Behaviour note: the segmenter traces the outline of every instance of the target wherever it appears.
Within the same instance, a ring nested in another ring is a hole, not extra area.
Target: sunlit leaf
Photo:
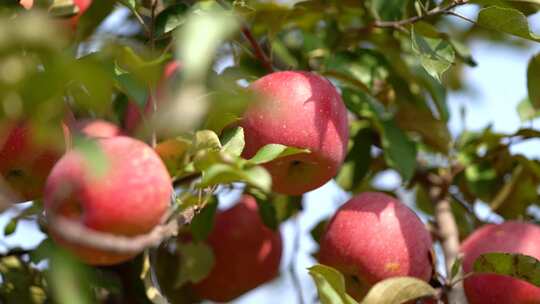
[[[537,35],[531,32],[526,16],[521,12],[515,9],[498,7],[499,6],[491,6],[480,10],[477,20],[478,25],[489,29],[498,31],[520,37],[526,39],[540,42],[540,36]]]
[[[436,295],[437,291],[426,282],[422,280],[412,277],[394,277],[382,281],[374,285],[360,304],[386,304],[405,303],[409,301],[425,297],[432,297]]]
[[[345,284],[345,280],[342,274],[334,268],[327,266],[318,264],[309,268],[309,272],[316,284],[320,300],[322,304],[356,304],[357,302],[350,296],[346,293]]]
[[[487,253],[479,256],[475,261],[473,267],[475,273],[490,273],[511,276],[528,282],[540,288],[540,261],[530,256],[520,254],[500,253]]]

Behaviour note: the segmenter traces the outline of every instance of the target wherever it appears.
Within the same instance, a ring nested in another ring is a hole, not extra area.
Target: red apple
[[[20,5],[23,6],[26,10],[27,8],[27,10],[32,8],[33,4],[34,1],[32,0],[20,0]]]
[[[215,225],[208,239],[208,243],[213,249],[215,260],[214,267],[206,278],[193,286],[193,290],[199,297],[219,302],[227,302],[243,294],[276,277],[278,273],[282,251],[282,240],[279,231],[273,231],[265,226],[261,220],[257,210],[257,203],[252,196],[244,195],[234,207],[217,214]]]
[[[348,140],[348,130],[347,111],[338,91],[327,79],[313,73],[297,71],[284,71],[270,74],[254,82],[250,87],[253,91],[261,96],[261,101],[249,107],[240,125],[244,128],[246,145],[242,156],[249,158],[253,156],[264,145],[275,143],[300,148],[310,149],[311,153],[294,155],[278,159],[265,165],[273,178],[273,190],[284,194],[297,195],[318,188],[335,176],[346,155]]]
[[[70,24],[74,31],[77,27],[80,18],[86,11],[90,6],[92,2],[92,0],[73,0],[74,4],[78,7],[79,10],[77,14],[69,19]]]
[[[92,168],[83,154],[76,149],[69,151],[56,164],[47,180],[45,190],[44,205],[47,213],[53,212],[71,219],[93,230],[124,236],[133,236],[146,233],[159,224],[169,205],[172,192],[171,179],[162,161],[152,148],[140,141],[124,136],[96,140],[106,160],[104,172],[98,172]],[[129,260],[134,255],[113,253],[71,243],[61,238],[51,225],[53,239],[73,252],[84,262],[94,265],[109,265]]]
[[[347,290],[352,296],[359,300],[364,296],[371,286],[382,280],[392,277],[401,276],[410,276],[429,281],[433,270],[431,255],[432,241],[429,233],[417,215],[405,205],[396,199],[383,193],[367,192],[356,196],[339,208],[329,223],[320,243],[319,261],[337,269],[346,276]]]
[[[114,124],[104,120],[98,119],[84,119],[76,121],[72,126],[72,129],[76,132],[78,132],[86,136],[96,138],[105,138],[119,136],[123,135],[123,133],[118,126]]]
[[[129,101],[126,109],[124,122],[125,130],[130,133],[136,130],[139,126],[142,118],[141,111],[138,105],[133,101]],[[168,80],[172,78],[174,74],[178,72],[180,68],[180,64],[176,61],[171,61],[165,65],[162,78],[159,82],[156,92],[156,102],[159,103],[163,98],[165,86]],[[150,97],[149,97],[145,105],[144,110],[144,115],[148,116],[153,113],[153,106]]]
[[[28,122],[22,121],[18,122],[4,122],[0,124],[0,173],[7,184],[18,198],[22,201],[27,201],[41,197],[47,176],[54,165],[64,152],[64,141],[67,137],[67,127],[63,126],[63,133],[60,126],[55,134],[46,134],[51,137],[47,143],[36,140],[36,129],[32,128]]]
[[[474,262],[481,254],[493,252],[518,253],[528,255],[540,260],[540,227],[536,225],[517,221],[509,221],[502,224],[496,225],[490,224],[482,227],[471,234],[462,244],[461,250],[464,255],[463,265],[464,273],[472,272]],[[464,286],[467,298],[470,304],[489,304],[493,303],[502,304],[525,304],[540,303],[540,288],[533,285],[525,281],[506,276],[490,274],[472,275],[464,281]]]

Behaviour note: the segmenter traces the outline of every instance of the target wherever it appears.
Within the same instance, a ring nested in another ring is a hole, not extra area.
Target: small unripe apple
[[[44,205],[46,213],[54,213],[68,218],[94,230],[122,236],[134,236],[148,232],[160,223],[169,205],[172,192],[171,179],[162,161],[152,148],[140,141],[125,136],[117,136],[96,141],[106,161],[104,171],[99,173],[80,150],[73,149],[64,155],[56,164],[47,180],[45,190]],[[119,254],[68,242],[51,226],[51,234],[54,240],[73,252],[84,262],[94,265],[110,265],[125,261],[135,256],[131,254]]]
[[[136,130],[139,126],[141,122],[143,113],[147,119],[153,112],[153,105],[150,96],[145,104],[142,114],[140,108],[134,101],[129,101],[126,109],[124,121],[124,126],[126,131],[130,133]],[[165,65],[163,72],[163,76],[159,82],[156,91],[156,103],[159,104],[163,99],[164,90],[165,90],[167,82],[179,71],[180,65],[178,61],[171,61]]]
[[[49,138],[46,143],[44,140],[38,141],[36,138],[36,131],[28,122],[22,121],[17,122],[4,122],[0,123],[0,174],[9,187],[21,201],[27,201],[41,197],[47,176],[54,165],[64,152],[65,148],[65,142],[68,136],[68,131],[66,125],[58,126],[57,130],[48,134]]]
[[[474,261],[482,254],[494,252],[526,254],[540,260],[540,227],[536,225],[528,223],[515,221],[509,221],[502,224],[495,225],[493,224],[486,225],[473,232],[462,244],[461,250],[464,255],[463,264],[464,273],[472,272]],[[468,300],[470,304],[489,304],[493,303],[502,304],[525,304],[540,303],[540,288],[528,282],[507,276],[491,274],[481,274],[468,277],[464,282],[464,287]]]
[[[429,281],[433,270],[431,254],[432,246],[432,241],[429,233],[417,215],[405,205],[396,199],[386,194],[374,192],[367,192],[355,196],[339,208],[329,223],[320,241],[319,261],[342,272],[346,279],[347,290],[357,301],[364,297],[369,288],[378,282],[391,277],[402,276],[410,276]]]
[[[114,124],[104,120],[98,119],[82,119],[84,120],[79,120],[73,123],[72,128],[74,131],[79,133],[85,136],[95,138],[105,138],[119,136],[123,135],[122,131],[119,127]]]
[[[229,209],[217,214],[215,224],[211,233],[208,238],[208,244],[212,247],[215,260],[214,266],[208,276],[200,282],[193,285],[194,292],[201,298],[219,302],[227,302],[275,278],[278,274],[282,251],[282,240],[279,231],[273,231],[264,225],[257,210],[257,203],[252,196],[244,195],[236,205]]]
[[[265,165],[272,176],[274,192],[296,195],[318,188],[327,182],[336,175],[346,156],[349,132],[348,128],[347,111],[339,93],[333,85],[326,79],[314,73],[297,71],[285,71],[270,74],[252,83],[250,89],[260,96],[260,101],[251,105],[246,112],[241,123],[245,133],[245,148],[243,155],[246,159],[254,156],[259,149],[268,144],[280,144],[310,150],[309,154],[303,153],[277,159]]]

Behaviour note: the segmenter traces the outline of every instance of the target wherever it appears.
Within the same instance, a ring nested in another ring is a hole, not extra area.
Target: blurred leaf
[[[527,72],[527,82],[528,92],[530,104],[536,111],[540,110],[540,90],[539,86],[540,82],[540,53],[531,58],[529,62]]]
[[[490,6],[479,11],[477,22],[479,26],[520,37],[526,39],[540,42],[540,37],[531,32],[529,26],[526,16],[521,12],[515,9],[498,7],[499,6]]]
[[[103,176],[107,171],[109,167],[108,160],[106,156],[101,149],[97,141],[95,140],[77,136],[75,136],[73,141],[73,145],[74,149],[78,151],[84,158],[89,169],[91,173],[98,177]]]
[[[14,233],[17,227],[18,221],[17,219],[13,218],[8,222],[4,228],[4,236],[8,236]]]
[[[124,72],[119,72],[117,67],[115,70],[115,79],[118,83],[120,90],[130,97],[138,105],[140,109],[144,109],[149,98],[148,89],[144,84],[138,82],[131,74]]]
[[[218,136],[215,132],[208,130],[202,130],[196,132],[194,137],[193,146],[193,150],[196,151],[207,149],[212,150],[220,150],[222,146]]]
[[[60,17],[64,18],[71,17],[75,15],[79,12],[79,8],[75,4],[73,0],[54,0],[52,5],[49,8],[49,14],[53,17],[55,18]]]
[[[191,231],[193,236],[196,241],[201,241],[205,240],[212,230],[214,225],[214,220],[218,204],[217,198],[213,197],[206,205],[193,219],[190,226]]]
[[[271,188],[271,177],[265,169],[259,166],[257,166],[247,169],[242,169],[226,164],[219,163],[210,166],[207,170],[204,171],[199,187],[203,188],[219,184],[229,184],[235,182],[245,182],[266,192],[269,192]]]
[[[368,127],[363,127],[355,134],[352,140],[352,146],[348,153],[344,164],[341,168],[336,180],[340,186],[347,190],[351,190],[367,175],[371,161],[371,150],[375,135],[372,129]]]
[[[171,32],[186,22],[186,15],[188,8],[187,4],[182,3],[170,5],[159,14],[156,18],[154,31],[157,38]]]
[[[310,153],[309,149],[302,149],[293,147],[289,147],[284,145],[278,144],[267,144],[259,149],[255,155],[249,160],[252,163],[257,165],[267,163],[275,159],[292,155],[304,153]]]
[[[243,128],[239,127],[226,131],[222,138],[222,142],[223,146],[222,151],[229,153],[236,156],[240,156],[243,150],[245,145]]]
[[[436,151],[444,154],[448,153],[452,139],[449,131],[446,122],[435,118],[431,112],[422,108],[420,108],[408,103],[402,103],[400,106],[395,118],[397,125],[404,130],[415,132],[419,134],[427,145]]]
[[[210,247],[204,243],[185,243],[178,247],[178,249],[181,255],[180,265],[178,270],[178,274],[174,286],[179,287],[187,282],[197,283],[203,279],[209,274],[213,267],[215,262],[213,253],[211,247]]]
[[[120,2],[128,8],[133,11],[137,9],[138,5],[138,4],[137,0],[122,0],[118,1]]]
[[[77,40],[81,41],[85,39],[91,35],[94,31],[101,23],[112,11],[116,2],[115,0],[109,1],[93,1],[89,7],[80,18],[77,24]]]
[[[413,174],[416,168],[416,157],[417,151],[415,143],[399,128],[398,128],[393,120],[384,120],[379,123],[382,131],[382,144],[384,151],[385,158],[388,164],[399,172],[405,182],[413,176]]]
[[[492,209],[508,219],[513,218],[518,218],[523,214],[524,214],[529,205],[537,201],[538,199],[538,194],[537,190],[538,186],[538,180],[533,177],[522,165],[517,165],[514,169],[510,178],[497,192],[490,204]]]
[[[277,217],[277,213],[275,207],[270,201],[266,200],[261,200],[257,199],[258,209],[258,211],[264,224],[269,228],[273,230],[277,230],[279,227],[279,225]]]
[[[450,282],[454,282],[453,281],[460,272],[462,267],[463,259],[464,258],[460,257],[456,259],[452,265],[450,274],[449,279]]]
[[[345,280],[342,274],[334,268],[327,266],[318,264],[308,268],[309,272],[317,287],[319,298],[322,304],[356,304],[357,302],[350,296],[346,293]]]
[[[224,39],[233,34],[240,27],[232,12],[225,10],[215,3],[209,2],[200,2],[192,8],[181,30],[177,31],[176,40],[177,57],[182,62],[184,71],[190,81],[199,81],[203,79],[214,58],[214,54]]]
[[[394,277],[381,281],[373,286],[360,304],[386,304],[405,303],[409,301],[425,297],[434,297],[438,292],[426,282],[416,278],[410,277]]]
[[[475,273],[491,273],[509,276],[526,281],[540,288],[540,261],[530,256],[520,254],[500,253],[487,253],[479,256],[475,261],[473,267]]]
[[[328,225],[329,219],[327,218],[320,221],[311,229],[310,233],[314,241],[318,244],[320,243],[320,240],[324,233],[326,229],[327,223]]]
[[[422,211],[423,212],[429,215],[433,215],[434,213],[434,205],[429,196],[428,191],[423,185],[419,184],[417,184],[415,188],[415,192],[416,196],[415,203],[416,207]]]
[[[368,3],[372,12],[377,19],[386,20],[397,20],[401,19],[404,15],[405,10],[410,0],[369,0]]]
[[[192,141],[181,137],[166,140],[157,144],[155,150],[160,157],[162,159],[168,170],[173,176],[184,166],[184,162],[188,151],[191,146]]]
[[[453,64],[455,57],[455,52],[451,44],[447,41],[443,39],[424,37],[415,33],[414,26],[411,30],[412,48],[414,52],[420,56],[420,60],[423,67],[431,76],[440,81],[442,74]]]
[[[534,119],[538,117],[540,117],[540,110],[536,110],[532,104],[530,100],[531,99],[526,98],[519,103],[517,107],[517,111],[522,122],[528,121]]]
[[[0,283],[0,299],[6,303],[31,304],[43,304],[47,302],[48,298],[44,288],[41,273],[22,261],[20,257],[13,255],[8,255],[0,258],[0,275],[2,279]]]

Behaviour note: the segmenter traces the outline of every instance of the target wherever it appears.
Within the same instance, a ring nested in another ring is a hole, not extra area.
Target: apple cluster
[[[146,234],[164,221],[173,194],[172,179],[159,154],[147,144],[130,136],[153,111],[152,102],[148,101],[142,111],[132,102],[128,104],[123,129],[107,121],[84,119],[66,122],[58,127],[58,136],[63,145],[46,145],[37,141],[35,131],[26,120],[0,123],[0,175],[19,202],[43,198],[45,212],[67,218],[93,230],[128,237]],[[272,191],[288,195],[299,195],[318,188],[333,178],[338,172],[347,154],[349,141],[348,112],[338,91],[329,80],[314,73],[301,71],[284,71],[269,74],[252,83],[249,88],[257,95],[256,102],[250,104],[240,123],[245,133],[245,147],[241,157],[249,159],[267,144],[280,144],[310,151],[278,158],[263,165],[272,177]],[[359,302],[374,284],[391,277],[410,276],[429,282],[434,277],[435,259],[431,235],[415,212],[395,198],[384,193],[366,192],[354,196],[337,210],[327,225],[320,241],[319,262],[335,268],[345,276],[347,292]],[[217,212],[213,228],[206,241],[214,253],[214,265],[207,277],[190,285],[191,292],[198,298],[227,302],[278,276],[283,247],[281,233],[268,228],[261,220],[255,198],[244,194],[232,208]],[[540,259],[540,226],[516,221],[484,226],[473,233],[461,244],[464,273],[471,272],[473,263],[480,254],[491,252],[521,253]],[[467,298],[471,304],[505,303],[540,303],[540,288],[515,278],[491,274],[475,274],[465,279],[464,286]],[[123,254],[80,245],[65,239],[53,224],[49,229],[51,237],[59,244],[90,265],[112,265],[132,259],[136,254]],[[98,167],[79,149],[71,145],[75,136],[84,137],[98,148],[103,163]],[[182,67],[177,61],[167,63],[155,99],[160,102],[167,83]],[[68,21],[75,28],[78,19],[89,6],[90,1],[74,1],[80,12]],[[30,8],[33,1],[21,1],[21,5]]]

